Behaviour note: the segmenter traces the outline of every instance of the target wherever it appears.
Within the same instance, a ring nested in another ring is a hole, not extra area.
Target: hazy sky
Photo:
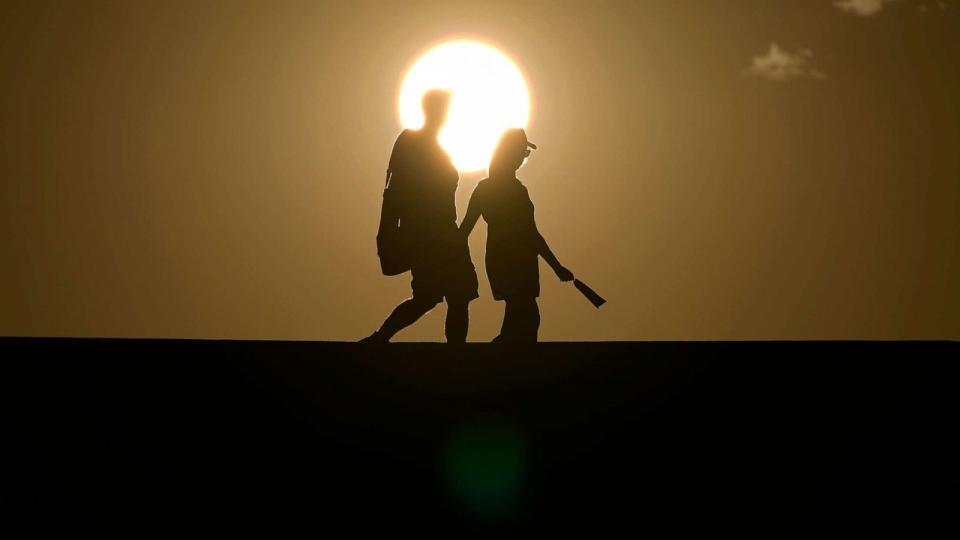
[[[409,277],[381,277],[374,245],[384,168],[399,125],[396,96],[405,70],[424,50],[448,38],[468,36],[496,45],[512,57],[526,76],[533,102],[529,136],[540,147],[520,173],[537,208],[538,225],[562,262],[610,300],[599,312],[542,265],[541,340],[960,338],[960,4],[915,0],[660,0],[625,2],[194,2],[3,2],[0,6],[0,112],[2,116],[0,207],[0,334],[352,340],[368,335],[409,291]],[[473,303],[470,340],[490,340],[498,331],[503,305],[492,300],[483,269],[483,225],[470,240],[481,281],[481,298]],[[442,306],[397,339],[442,340]],[[462,176],[458,197],[460,216],[479,175]]]

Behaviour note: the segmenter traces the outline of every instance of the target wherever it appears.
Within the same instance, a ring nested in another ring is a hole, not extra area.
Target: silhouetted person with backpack
[[[446,120],[450,97],[449,93],[439,90],[430,90],[423,97],[424,126],[418,130],[405,129],[396,140],[390,159],[378,240],[378,252],[384,274],[395,275],[410,270],[412,274],[412,297],[397,306],[376,332],[360,341],[378,343],[387,342],[398,332],[413,323],[445,299],[447,303],[445,334],[448,342],[461,343],[465,341],[468,329],[468,303],[478,297],[478,282],[465,237],[459,233],[456,222],[455,196],[459,175],[450,158],[439,144],[437,137]]]
[[[515,128],[505,132],[498,143],[488,169],[489,178],[480,181],[471,196],[467,212],[459,229],[466,239],[481,216],[488,223],[485,261],[487,274],[494,298],[506,301],[501,333],[492,341],[499,342],[536,342],[540,318],[537,299],[540,294],[538,256],[542,256],[563,282],[573,280],[573,274],[561,265],[538,230],[534,218],[534,207],[525,186],[517,179],[516,172],[536,146],[529,142],[523,129]]]

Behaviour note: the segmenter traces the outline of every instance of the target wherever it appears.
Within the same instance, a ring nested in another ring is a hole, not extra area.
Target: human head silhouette
[[[530,149],[537,149],[536,145],[528,141],[525,131],[521,128],[510,128],[503,133],[493,153],[489,167],[489,173],[492,177],[507,174],[511,174],[521,167],[524,161],[530,154]]]
[[[424,118],[423,129],[429,132],[438,132],[446,122],[451,96],[449,91],[442,89],[431,89],[424,94],[422,98],[422,107]]]

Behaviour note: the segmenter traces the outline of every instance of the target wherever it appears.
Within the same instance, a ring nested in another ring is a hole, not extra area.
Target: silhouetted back
[[[456,220],[455,195],[459,178],[458,173],[449,157],[431,134],[413,130],[404,130],[397,139],[390,160],[391,179],[390,183],[400,201],[400,208],[401,227],[410,226],[420,228],[429,227],[443,223],[454,227]]]

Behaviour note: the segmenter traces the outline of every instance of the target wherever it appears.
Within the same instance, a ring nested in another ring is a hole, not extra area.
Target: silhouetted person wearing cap
[[[388,183],[397,213],[390,218],[397,220],[404,237],[403,250],[412,274],[412,297],[397,306],[376,332],[360,341],[367,342],[387,342],[398,332],[413,323],[445,299],[447,303],[445,334],[448,342],[461,343],[465,341],[468,329],[468,303],[478,296],[478,281],[465,238],[457,231],[455,197],[459,176],[449,156],[440,146],[437,137],[446,120],[450,96],[446,91],[432,90],[423,96],[424,126],[418,130],[404,130],[395,142],[388,171]]]
[[[536,342],[540,318],[536,297],[540,294],[538,256],[542,256],[562,281],[570,281],[575,276],[561,265],[538,230],[535,222],[533,205],[526,188],[516,177],[516,172],[536,146],[528,141],[524,130],[516,128],[505,131],[494,152],[488,170],[489,178],[480,181],[471,196],[466,214],[459,228],[465,239],[482,216],[487,224],[487,236],[485,261],[487,274],[494,298],[506,301],[501,333],[492,341],[499,342]]]

